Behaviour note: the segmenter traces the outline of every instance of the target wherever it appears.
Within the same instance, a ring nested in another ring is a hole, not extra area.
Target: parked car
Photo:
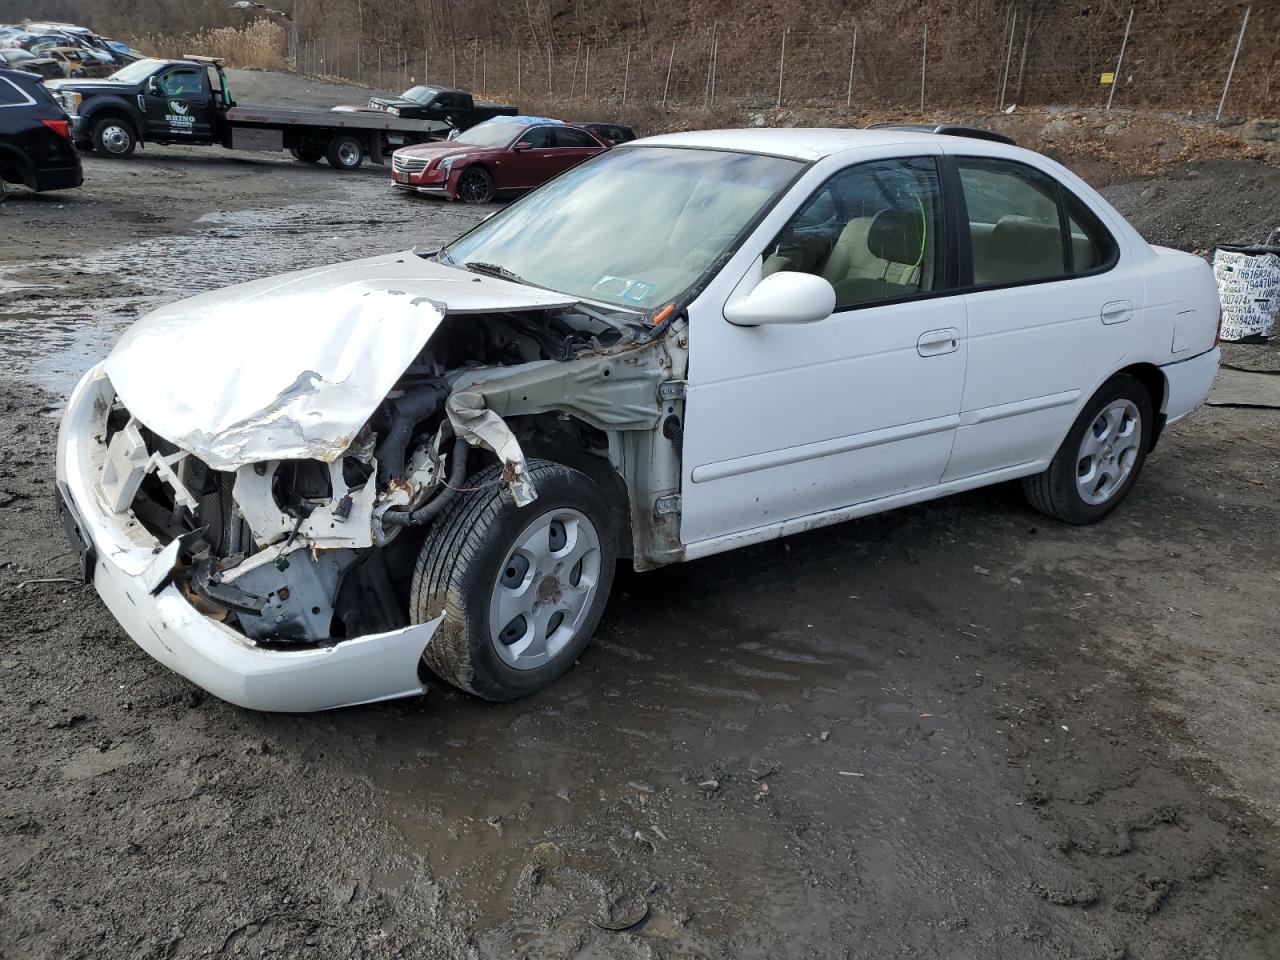
[[[117,71],[115,64],[94,57],[90,52],[80,47],[52,47],[41,50],[43,56],[56,62],[62,77],[77,79],[92,79],[108,77]]]
[[[399,149],[392,155],[392,184],[401,189],[473,203],[487,203],[499,196],[529,191],[608,148],[584,129],[545,118],[501,117],[480,124],[443,143],[426,143]]]
[[[1060,164],[1026,149],[973,137],[886,130],[758,129],[679,133],[616,146],[497,212],[439,251],[407,251],[265,279],[168,305],[141,319],[71,393],[58,437],[57,488],[62,519],[86,574],[129,635],[154,658],[220,697],[259,710],[313,710],[413,694],[423,689],[422,665],[457,687],[494,700],[518,697],[547,685],[579,657],[601,617],[619,558],[643,571],[1002,481],[1021,480],[1034,509],[1070,524],[1098,522],[1128,496],[1160,434],[1204,401],[1217,370],[1218,288],[1204,259],[1148,244],[1100,195]]]
[[[628,126],[616,123],[589,121],[587,122],[574,122],[574,125],[586,130],[603,142],[610,145],[616,145],[637,139],[633,129]]]
[[[81,163],[72,143],[67,116],[44,87],[39,76],[23,71],[0,69],[0,198],[7,191],[7,184],[23,184],[33,191],[57,190],[79,186],[83,179]]]
[[[56,78],[64,76],[62,65],[59,61],[48,57],[40,57],[20,48],[0,48],[0,68],[20,70],[48,79]]]
[[[338,111],[353,112],[386,112],[403,119],[413,119],[427,121],[433,131],[443,136],[454,130],[463,131],[492,118],[502,116],[515,116],[519,113],[514,107],[474,100],[471,94],[461,90],[431,85],[416,85],[397,97],[372,96],[364,105],[345,105],[331,108]]]

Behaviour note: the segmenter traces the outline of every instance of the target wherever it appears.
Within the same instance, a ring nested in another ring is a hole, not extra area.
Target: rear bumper
[[[35,172],[33,189],[39,192],[73,188],[81,186],[83,179],[83,171],[78,161],[73,165],[54,167],[37,168]]]
[[[1221,354],[1216,345],[1212,350],[1179,362],[1160,366],[1166,380],[1167,390],[1163,412],[1166,425],[1176,423],[1204,403],[1210,392],[1218,370]]]
[[[74,389],[60,427],[57,445],[57,487],[66,504],[63,523],[85,562],[87,574],[104,603],[133,641],[162,664],[225,701],[254,710],[300,712],[321,710],[418,694],[424,689],[418,675],[419,660],[437,627],[439,620],[386,633],[365,636],[322,647],[267,648],[199,612],[171,580],[177,557],[176,543],[164,547],[128,513],[112,514],[97,493],[105,448],[101,440],[114,391],[99,366],[90,371]]]

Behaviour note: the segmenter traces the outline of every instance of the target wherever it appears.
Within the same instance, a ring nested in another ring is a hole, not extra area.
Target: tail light
[[[1222,308],[1220,308],[1216,331],[1215,332],[1215,343],[1221,342],[1221,332],[1224,316],[1224,312]]]
[[[54,120],[46,119],[42,121],[44,125],[65,139],[70,140],[69,123],[67,120]]]

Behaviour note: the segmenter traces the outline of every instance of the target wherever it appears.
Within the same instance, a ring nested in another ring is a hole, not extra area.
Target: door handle
[[[1100,317],[1104,325],[1110,325],[1125,322],[1131,318],[1133,311],[1132,301],[1127,300],[1110,301],[1102,306]]]
[[[959,330],[954,328],[946,328],[947,329],[934,330],[923,333],[917,341],[917,350],[920,356],[927,357],[942,355],[956,352],[959,346],[960,336]]]

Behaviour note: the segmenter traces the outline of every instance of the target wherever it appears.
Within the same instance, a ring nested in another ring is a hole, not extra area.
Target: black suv
[[[81,163],[72,143],[68,117],[34,74],[0,68],[0,198],[5,193],[7,183],[21,183],[36,191],[54,190],[79,186],[83,180]]]

